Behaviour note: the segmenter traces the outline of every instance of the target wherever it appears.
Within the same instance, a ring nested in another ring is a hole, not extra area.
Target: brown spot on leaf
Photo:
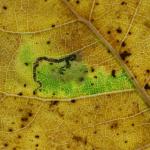
[[[131,53],[127,51],[124,51],[120,53],[120,58],[121,56],[122,60],[124,60],[131,55]]]
[[[116,29],[117,33],[122,33],[122,29],[120,27]]]
[[[110,127],[112,128],[110,129],[114,129],[118,128],[118,123],[117,122],[113,122]]]
[[[146,90],[150,90],[150,86],[147,82],[144,87]]]
[[[19,92],[18,95],[21,96],[24,94],[21,92]]]
[[[76,101],[77,100],[73,99],[72,98],[71,103],[75,103]]]
[[[149,21],[145,21],[147,22],[144,22],[144,26],[147,26],[145,27],[150,28],[150,22]]]
[[[127,5],[127,2],[123,1],[122,0],[121,5]]]
[[[123,41],[121,45],[123,47],[127,46],[125,45],[127,44]]]
[[[3,9],[6,10],[7,10],[7,6],[3,6]]]
[[[50,105],[48,106],[51,107],[55,105],[58,105],[59,101],[51,101]]]
[[[114,77],[116,77],[116,70],[112,70],[111,75]]]

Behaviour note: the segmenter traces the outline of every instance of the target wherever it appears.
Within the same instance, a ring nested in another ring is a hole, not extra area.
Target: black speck
[[[33,115],[32,112],[29,112],[28,115],[30,117],[34,116]]]
[[[131,31],[127,34],[131,35],[132,34]]]
[[[25,87],[28,85],[24,84],[24,88]]]
[[[72,98],[71,103],[75,103],[76,101],[77,100],[73,99]]]
[[[120,27],[115,30],[119,33],[122,33],[122,29]]]
[[[24,64],[27,66],[30,64],[26,62]]]
[[[76,3],[79,4],[81,2],[78,0],[76,0]]]
[[[36,95],[36,91],[34,89],[33,94],[34,95]]]
[[[85,78],[81,77],[79,79],[80,82],[84,81],[84,79]]]
[[[4,143],[4,146],[7,147],[8,147],[8,143]]]
[[[49,104],[50,107],[56,105],[58,105],[59,101],[51,101],[50,106]]]
[[[111,75],[114,77],[116,77],[116,70],[112,70]]]
[[[97,79],[97,76],[95,74],[94,78]]]
[[[50,43],[50,41],[47,41],[48,46]]]
[[[127,5],[127,2],[123,1],[122,0],[121,5]]]
[[[124,141],[126,143],[129,141],[126,141],[128,140]]]
[[[56,24],[52,24],[51,28],[52,26],[54,29],[55,25]]]
[[[91,72],[94,72],[95,70],[92,66],[91,68]]]
[[[124,47],[126,46],[126,43],[124,42],[122,42],[121,46]]]
[[[8,131],[11,132],[14,130],[11,128],[9,128]]]
[[[18,95],[21,96],[24,94],[21,92],[19,92]]]
[[[111,34],[111,31],[107,31],[108,34]]]
[[[122,60],[124,60],[131,55],[131,53],[127,51],[124,51],[120,53],[120,58],[121,56]]]
[[[147,91],[148,90],[150,89],[150,86],[147,82],[144,87]]]
[[[145,71],[148,73],[150,73],[150,70],[148,69]]]
[[[7,6],[3,6],[3,9],[6,10],[7,10]]]
[[[133,123],[130,125],[135,126],[135,124]]]
[[[27,120],[28,122],[28,118],[26,117],[22,117],[21,120],[22,121],[26,122]]]
[[[39,138],[39,135],[35,135],[35,138]]]

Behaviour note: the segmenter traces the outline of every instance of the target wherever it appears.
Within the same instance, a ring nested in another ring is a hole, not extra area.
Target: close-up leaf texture
[[[0,150],[150,150],[150,0],[0,0]]]

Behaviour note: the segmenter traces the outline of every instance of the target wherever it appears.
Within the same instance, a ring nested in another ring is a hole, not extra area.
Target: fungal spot
[[[98,1],[97,3],[96,1],[95,5],[99,5]]]
[[[72,98],[71,103],[75,103],[76,101],[77,100],[73,99]]]
[[[121,5],[127,5],[127,2],[123,1],[122,0]]]
[[[21,92],[19,92],[18,95],[21,96],[24,94]]]
[[[92,66],[91,68],[91,72],[94,72],[95,70]]]
[[[50,105],[48,106],[51,107],[57,105],[58,105],[59,101],[51,101]]]
[[[115,123],[112,123],[111,127],[110,125],[111,129],[116,129],[118,127],[118,123],[117,122],[113,122]]]
[[[3,9],[6,10],[7,10],[7,6],[3,6]]]
[[[132,34],[130,30],[128,34],[131,35]]]
[[[97,76],[95,74],[94,78],[97,79]]]
[[[54,92],[51,94],[54,96],[57,94]]]
[[[144,87],[146,90],[150,90],[150,86],[147,82]]]
[[[150,70],[148,69],[145,71],[148,73],[150,73]]]
[[[111,34],[111,31],[107,31],[107,34]]]
[[[36,137],[38,140],[39,136],[40,135],[35,135],[35,139]]]
[[[25,87],[28,85],[24,84],[24,88]]]
[[[117,40],[115,41],[118,43],[121,41]]]
[[[127,44],[123,41],[121,45],[123,47],[127,46],[125,45]]]
[[[24,63],[26,67],[27,66],[30,65],[26,62]]]
[[[95,85],[93,84],[95,83],[91,83],[91,86]]]
[[[73,138],[72,139],[78,142],[81,141],[82,141],[82,137],[78,136],[73,136]]]
[[[127,139],[126,141],[125,139],[124,143],[128,143]]]
[[[33,115],[32,111],[31,113],[30,111],[28,114],[29,117],[32,117]]]
[[[13,132],[13,129],[11,128],[8,129],[9,132]]]
[[[84,81],[84,79],[85,78],[81,77],[79,79],[80,82]]]
[[[117,33],[122,33],[122,29],[120,27],[116,29]]]
[[[8,147],[8,143],[4,143],[4,146],[7,147]]]
[[[18,135],[18,139],[21,139],[21,135]]]
[[[106,51],[109,53],[112,51],[108,50]]]
[[[135,124],[133,123],[130,125],[135,126]]]
[[[33,94],[34,95],[36,95],[36,91],[34,89]]]
[[[34,146],[38,147],[40,145],[37,144]]]
[[[50,41],[47,41],[48,46],[50,43]]]
[[[111,75],[114,77],[116,77],[116,70],[112,70]]]
[[[26,117],[22,117],[21,120],[22,121],[26,122],[27,120],[28,122],[28,118]]]
[[[53,24],[50,26],[54,28],[55,26],[55,24]]]
[[[121,56],[122,60],[124,60],[131,55],[131,53],[127,51],[124,51],[120,53],[120,58]]]
[[[76,4],[79,4],[81,2],[78,0],[76,0]]]

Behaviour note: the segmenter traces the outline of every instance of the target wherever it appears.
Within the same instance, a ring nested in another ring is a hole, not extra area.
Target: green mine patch
[[[132,88],[132,85],[130,81],[127,77],[124,71],[121,71],[114,75],[106,73],[104,69],[102,67],[95,70],[94,68],[84,64],[83,63],[82,61],[77,60],[77,56],[74,54],[58,59],[50,58],[43,56],[45,57],[38,57],[34,63],[33,68],[33,77],[34,81],[38,83],[38,88],[34,90],[38,95],[42,96],[58,98],[68,98],[84,96],[94,94],[100,93],[109,92],[116,90],[121,90],[128,89]]]

